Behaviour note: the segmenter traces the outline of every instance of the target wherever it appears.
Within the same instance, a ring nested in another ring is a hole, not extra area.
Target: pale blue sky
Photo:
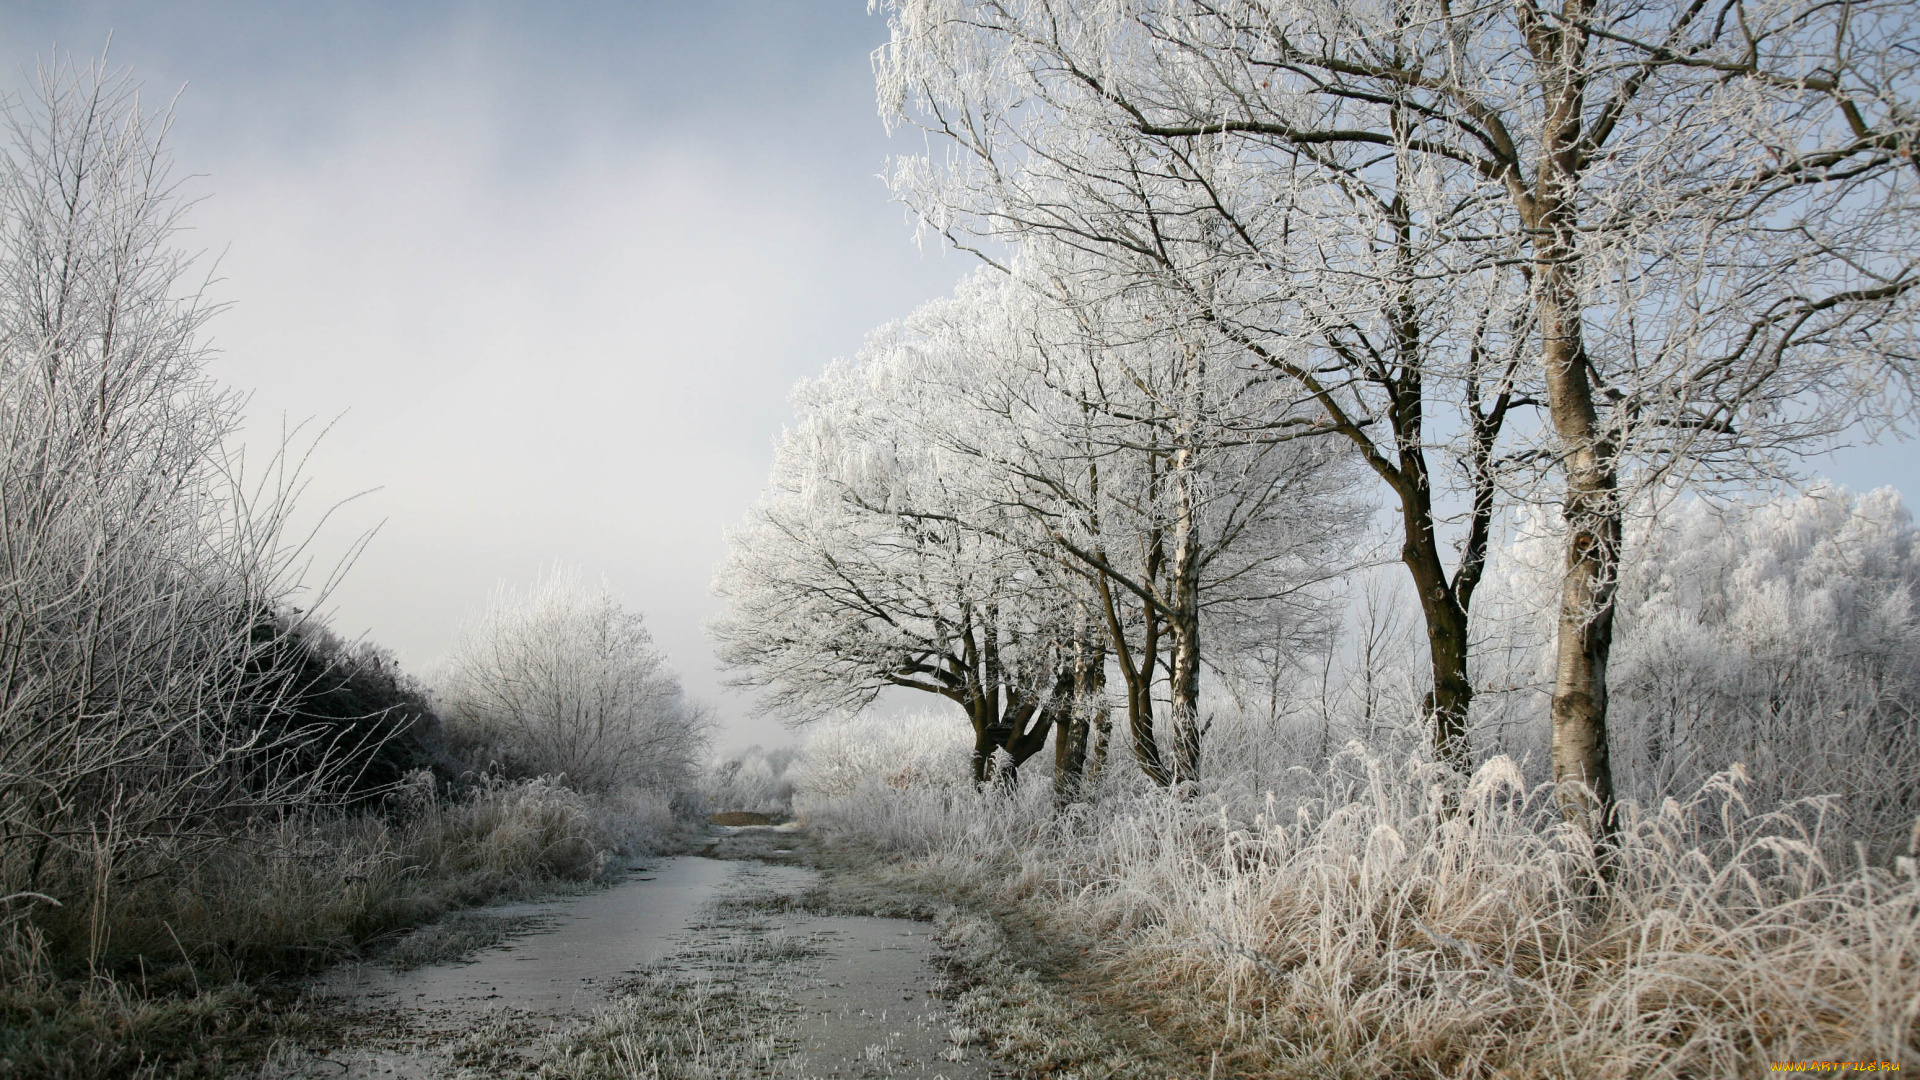
[[[344,417],[315,456],[310,506],[380,487],[344,509],[321,543],[323,559],[383,518],[385,527],[332,601],[339,629],[392,646],[411,669],[427,668],[498,581],[526,582],[555,559],[604,577],[649,619],[694,693],[716,703],[731,726],[722,744],[786,737],[722,691],[699,625],[716,607],[707,590],[722,534],[760,489],[793,381],[856,349],[866,331],[949,289],[971,260],[917,251],[902,212],[876,178],[887,155],[919,144],[888,141],[874,109],[869,54],[887,33],[861,0],[572,4],[314,3],[0,3],[0,83],[14,87],[50,48],[96,56],[112,31],[112,62],[133,67],[156,104],[184,85],[173,142],[183,172],[199,174],[195,243],[223,256],[217,294],[234,305],[215,325],[221,378],[253,392],[254,437],[277,431],[280,417]],[[1850,451],[1826,471],[1855,488],[1902,483],[1920,458],[1906,445]]]

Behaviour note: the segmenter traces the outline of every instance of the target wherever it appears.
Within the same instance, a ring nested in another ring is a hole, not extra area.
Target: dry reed
[[[1625,807],[1619,842],[1604,858],[1553,813],[1550,790],[1529,786],[1508,758],[1489,760],[1462,789],[1428,765],[1389,762],[1355,745],[1334,759],[1307,794],[1253,796],[1229,783],[1182,799],[1136,788],[1054,815],[1037,784],[1011,798],[929,783],[889,784],[880,776],[805,805],[819,829],[858,836],[910,859],[920,874],[1013,897],[1058,933],[1080,935],[1113,984],[1193,1045],[1217,1048],[1221,1075],[1678,1077],[1747,1075],[1785,1059],[1920,1061],[1920,876],[1912,853],[1871,866],[1844,838],[1826,835],[1818,799],[1763,813],[1745,803],[1740,769],[1717,776],[1688,801]]]

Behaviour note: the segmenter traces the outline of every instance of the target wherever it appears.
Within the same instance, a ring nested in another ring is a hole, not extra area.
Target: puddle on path
[[[580,1034],[623,1014],[628,1024],[646,1025],[656,1002],[629,995],[710,995],[716,986],[752,989],[765,1013],[697,1018],[699,1023],[761,1029],[739,1033],[761,1045],[752,1074],[801,1078],[911,1077],[929,1080],[980,1080],[992,1074],[937,994],[942,978],[932,965],[937,953],[928,924],[899,919],[820,916],[797,911],[797,901],[819,878],[810,868],[684,855],[657,861],[604,892],[554,901],[483,908],[484,915],[538,918],[540,927],[463,961],[398,972],[377,962],[339,967],[314,988],[315,1001],[355,1017],[355,1045],[287,1061],[283,1076],[410,1077],[429,1078],[511,1076],[531,1067],[558,1044],[581,1045]]]
[[[316,993],[338,997],[350,1004],[379,1003],[426,1010],[478,1014],[504,1007],[557,1017],[584,1013],[606,1004],[601,987],[638,969],[663,961],[678,948],[681,936],[730,879],[776,877],[778,886],[800,891],[814,880],[810,871],[694,857],[664,858],[603,892],[548,902],[502,905],[481,909],[482,915],[538,918],[547,924],[465,961],[396,972],[378,962],[341,967],[324,980]]]
[[[933,996],[939,980],[931,965],[937,952],[929,924],[891,918],[841,917],[806,920],[793,927],[795,932],[818,935],[826,946],[810,977],[793,988],[799,1015],[794,1029],[799,1041],[793,1075],[812,1077],[904,1077],[958,1080],[988,1077],[990,1073],[978,1050],[965,1047],[974,1040],[971,1031],[956,1024],[946,1003]]]

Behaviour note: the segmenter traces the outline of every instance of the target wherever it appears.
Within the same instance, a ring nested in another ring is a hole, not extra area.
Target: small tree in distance
[[[589,588],[572,570],[556,569],[526,591],[500,587],[481,618],[465,628],[442,673],[440,691],[449,741],[472,756],[476,764],[517,776],[563,773],[570,785],[587,790],[669,786],[689,776],[704,746],[711,719],[705,707],[687,701],[677,676],[653,642],[640,613],[626,611],[604,585]]]

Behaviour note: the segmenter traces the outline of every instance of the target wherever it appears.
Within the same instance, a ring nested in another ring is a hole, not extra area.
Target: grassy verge
[[[325,1022],[301,1012],[293,981],[341,959],[384,949],[399,966],[428,963],[498,940],[513,928],[483,917],[461,916],[426,934],[402,935],[463,907],[597,882],[615,851],[635,846],[634,819],[549,781],[484,786],[453,803],[419,805],[400,822],[372,817],[284,822],[253,828],[188,862],[158,868],[138,887],[123,887],[107,900],[16,910],[0,932],[0,1079],[95,1080],[140,1076],[218,1077]]]
[[[1341,761],[1320,792],[1284,804],[1222,790],[1178,800],[1157,793],[1117,794],[1098,805],[1056,815],[1038,792],[1011,799],[952,790],[900,790],[878,782],[810,808],[816,828],[890,853],[901,873],[940,893],[971,892],[1033,930],[1012,954],[1044,956],[1067,941],[1087,950],[1067,974],[1088,999],[1144,1021],[1185,1048],[1172,1075],[1678,1077],[1750,1075],[1771,1060],[1878,1060],[1920,1065],[1920,874],[1910,856],[1884,867],[1840,860],[1814,805],[1761,815],[1743,806],[1737,777],[1724,778],[1691,803],[1628,811],[1609,866],[1553,815],[1548,794],[1525,790],[1509,766],[1494,761],[1462,792],[1370,760]],[[1030,1058],[1045,1065],[1046,1040],[1034,1036]],[[1015,1007],[1031,993],[1011,988],[1004,997]]]
[[[223,1077],[235,1064],[262,1058],[276,1040],[301,1034],[311,1025],[290,996],[239,984],[183,994],[143,994],[135,987],[111,983],[9,986],[0,998],[0,1076],[82,1078],[131,1076]]]

